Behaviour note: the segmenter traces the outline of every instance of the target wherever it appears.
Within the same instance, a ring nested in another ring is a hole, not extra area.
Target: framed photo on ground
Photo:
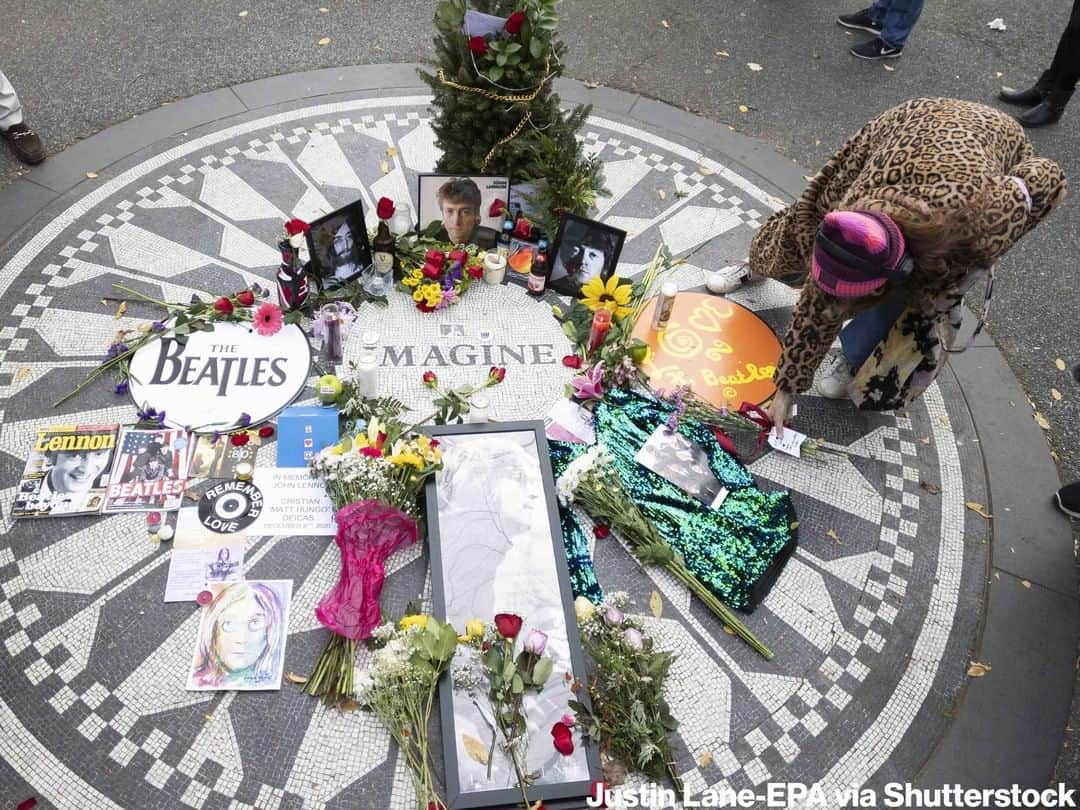
[[[474,244],[485,250],[493,249],[503,222],[500,209],[507,203],[509,195],[509,178],[492,176],[463,176],[439,174],[420,174],[418,181],[418,220],[420,233],[438,240],[455,244]],[[501,201],[502,205],[492,208],[496,201]]]
[[[321,284],[331,286],[349,281],[361,275],[373,262],[362,202],[358,200],[312,222],[306,238],[311,262],[311,268]]]
[[[582,286],[597,276],[606,280],[614,274],[627,232],[571,214],[567,214],[562,217],[551,253],[551,272],[548,286],[565,295],[578,295]]]
[[[524,770],[539,774],[528,792],[532,801],[540,800],[551,810],[583,807],[592,780],[600,778],[599,754],[575,732],[573,754],[564,757],[552,745],[551,728],[567,711],[567,700],[587,700],[587,689],[569,690],[575,680],[585,681],[584,659],[579,639],[543,421],[432,427],[425,432],[441,441],[444,467],[428,483],[426,492],[434,613],[459,628],[475,617],[490,622],[496,613],[516,613],[525,620],[519,638],[536,628],[548,634],[546,653],[553,659],[554,671],[542,692],[528,694],[524,704],[530,734]],[[488,704],[482,696],[475,697],[454,684],[454,679],[445,677],[439,686],[447,801],[449,810],[511,806],[522,801],[511,761],[498,744],[491,758],[491,771],[475,757],[479,740],[485,752],[492,737]]]

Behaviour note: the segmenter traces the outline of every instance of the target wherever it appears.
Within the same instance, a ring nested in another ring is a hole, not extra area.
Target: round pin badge
[[[201,606],[207,606],[212,602],[213,598],[212,592],[208,590],[201,590],[196,597],[196,602]]]

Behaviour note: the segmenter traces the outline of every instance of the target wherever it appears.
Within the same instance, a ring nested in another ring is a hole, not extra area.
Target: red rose
[[[570,756],[574,750],[574,746],[572,738],[572,732],[569,726],[560,721],[554,724],[551,730],[555,749],[564,756]]]
[[[425,263],[432,264],[436,264],[441,267],[445,260],[445,255],[443,252],[436,250],[429,250],[425,255]]]
[[[250,438],[247,432],[243,431],[238,433],[232,434],[230,438],[231,444],[235,446],[244,446],[249,442]]]
[[[310,225],[304,221],[299,219],[291,219],[285,223],[285,229],[288,236],[294,236],[301,233],[307,233],[310,229]]]
[[[527,218],[521,217],[516,223],[513,232],[513,236],[525,240],[531,239],[532,235],[532,224]]]
[[[236,293],[236,301],[242,306],[252,306],[256,300],[253,292],[249,290],[244,290]]]
[[[501,199],[497,198],[490,204],[488,217],[502,217],[506,208],[506,202]]]
[[[512,35],[518,35],[527,19],[526,14],[521,11],[516,11],[510,15],[505,25],[505,30]]]
[[[482,36],[474,36],[468,39],[468,49],[476,56],[483,57],[487,52],[488,48],[486,39]]]
[[[381,197],[377,204],[377,217],[382,220],[390,219],[395,214],[395,206],[393,201],[386,197]]]
[[[259,429],[258,434],[261,438],[269,438],[273,436],[275,432],[275,428],[270,425],[265,425]]]
[[[472,265],[467,268],[467,272],[470,278],[475,279],[479,279],[483,277],[483,267],[476,265]]]
[[[500,613],[495,615],[494,620],[498,631],[501,636],[508,639],[512,639],[516,637],[521,629],[523,621],[521,617],[515,614]]]
[[[436,448],[440,446],[440,442],[436,439],[432,439],[431,441],[430,439],[430,447],[432,448]]]
[[[489,377],[496,383],[500,383],[505,379],[506,373],[506,369],[503,367],[492,366],[489,370]]]
[[[610,534],[610,527],[605,524],[596,524],[593,528],[594,536],[598,539],[606,539]]]
[[[419,302],[416,304],[416,308],[423,313],[430,313],[435,311],[435,308],[423,302]]]
[[[438,383],[437,375],[433,371],[429,370],[423,373],[422,378],[424,384],[430,388],[435,388]]]
[[[234,310],[232,302],[226,297],[221,297],[214,303],[214,309],[219,313],[225,315],[230,315]]]
[[[575,354],[562,357],[562,364],[568,368],[579,369],[582,367],[583,362],[580,356]]]
[[[432,279],[437,279],[442,272],[442,264],[433,264],[429,262],[425,264],[422,270],[422,274],[426,277]]]
[[[463,265],[468,261],[468,253],[463,250],[456,250],[449,253],[449,258],[452,263],[459,263]]]

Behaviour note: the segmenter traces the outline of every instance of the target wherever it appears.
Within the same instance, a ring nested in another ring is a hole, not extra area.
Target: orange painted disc
[[[739,407],[743,401],[758,405],[765,403],[775,392],[773,376],[781,351],[780,342],[769,326],[750,310],[721,297],[703,293],[681,292],[675,296],[674,308],[666,329],[658,332],[650,327],[657,299],[647,303],[631,334],[649,344],[648,357],[641,367],[653,388],[671,389],[688,383],[695,394],[716,406]]]

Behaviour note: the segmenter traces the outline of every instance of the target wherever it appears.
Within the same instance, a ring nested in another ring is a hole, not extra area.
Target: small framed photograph
[[[435,615],[461,628],[471,618],[481,617],[488,621],[499,612],[514,613],[524,618],[523,634],[534,628],[548,634],[547,653],[554,663],[554,673],[540,693],[529,693],[523,700],[530,730],[523,768],[535,776],[528,795],[553,810],[581,808],[593,782],[601,773],[597,749],[588,743],[576,744],[571,755],[564,756],[552,748],[550,729],[565,713],[568,699],[588,700],[587,690],[571,691],[573,680],[586,681],[584,658],[573,608],[573,599],[543,421],[438,426],[425,429],[442,444],[444,467],[427,483],[426,498]],[[482,763],[474,753],[478,744],[486,756],[492,726],[486,703],[447,677],[440,682],[440,704],[448,808],[507,807],[521,801],[513,765],[502,746],[496,746]]]
[[[567,214],[562,217],[551,253],[551,272],[548,286],[565,295],[578,295],[583,285],[597,276],[606,280],[614,274],[627,232],[571,214]]]
[[[311,261],[311,268],[322,284],[331,286],[349,281],[359,276],[372,265],[372,257],[362,201],[358,200],[313,222],[307,234],[307,243]]]
[[[419,232],[434,239],[454,244],[473,244],[484,250],[494,249],[503,220],[501,210],[507,203],[509,195],[509,181],[508,177],[482,176],[462,176],[438,174],[421,174],[418,180]]]

